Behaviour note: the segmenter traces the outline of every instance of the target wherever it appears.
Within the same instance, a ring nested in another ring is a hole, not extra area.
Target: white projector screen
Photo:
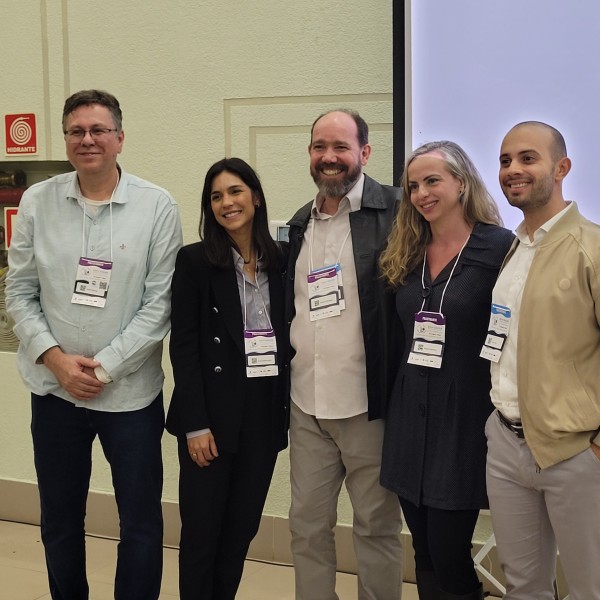
[[[521,212],[508,205],[497,182],[499,149],[502,138],[512,125],[525,120],[540,120],[553,125],[564,135],[573,167],[564,184],[565,199],[577,201],[583,215],[600,224],[600,203],[594,172],[600,172],[600,3],[596,0],[459,0],[412,0],[410,10],[412,113],[412,147],[416,147],[427,141],[449,139],[461,145],[473,160],[498,204],[507,227],[514,228],[521,220]]]

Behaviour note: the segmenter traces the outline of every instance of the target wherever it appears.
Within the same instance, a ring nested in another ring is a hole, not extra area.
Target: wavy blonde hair
[[[462,183],[463,189],[460,199],[463,209],[463,216],[468,224],[483,223],[501,225],[502,221],[496,204],[484,184],[478,171],[468,156],[459,145],[450,141],[442,140],[424,144],[411,153],[406,160],[401,181],[403,197],[385,248],[379,259],[380,273],[390,286],[397,287],[404,284],[408,275],[418,266],[424,257],[425,249],[431,239],[431,230],[429,225],[411,203],[408,182],[408,166],[418,157],[436,151],[443,156],[448,171]]]

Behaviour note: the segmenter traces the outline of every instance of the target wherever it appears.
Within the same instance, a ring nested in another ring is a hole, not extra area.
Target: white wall
[[[169,189],[179,203],[187,244],[196,240],[201,186],[207,167],[226,154],[241,156],[256,165],[264,183],[272,219],[287,220],[298,206],[313,198],[314,186],[308,174],[308,126],[321,111],[343,105],[358,109],[372,127],[373,154],[367,172],[385,183],[391,182],[391,55],[392,51],[391,0],[351,0],[334,6],[315,0],[262,0],[258,2],[223,0],[105,0],[96,3],[79,0],[4,0],[2,4],[4,26],[0,41],[0,103],[3,113],[36,112],[40,153],[33,161],[65,159],[60,120],[64,98],[76,90],[94,87],[109,90],[119,98],[124,114],[125,145],[121,160],[123,168]],[[35,481],[29,430],[29,395],[16,374],[14,354],[0,352],[0,479]],[[286,453],[280,458],[266,509],[269,514],[287,516],[289,500]],[[174,440],[165,434],[165,499],[177,499],[177,458]],[[93,490],[110,491],[110,475],[97,449],[92,484]],[[351,512],[346,497],[340,508],[340,522],[351,523]],[[168,375],[164,396],[170,396],[173,379]]]

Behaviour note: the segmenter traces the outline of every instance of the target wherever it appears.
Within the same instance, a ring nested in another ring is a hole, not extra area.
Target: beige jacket
[[[600,444],[600,227],[584,218],[575,205],[553,226],[537,248],[524,289],[520,313],[517,345],[519,405],[527,443],[540,468],[546,468],[571,457],[586,449],[591,441]],[[507,263],[518,243],[516,239],[506,258]]]

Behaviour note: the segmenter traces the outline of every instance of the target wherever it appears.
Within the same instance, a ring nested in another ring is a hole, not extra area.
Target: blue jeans
[[[163,400],[161,393],[148,407],[136,411],[112,413],[79,408],[67,401],[52,395],[42,396],[32,394],[32,436],[41,507],[41,532],[45,550],[51,596],[55,600],[88,600],[89,592],[85,564],[85,516],[92,461],[92,443],[97,435],[110,465],[120,521],[120,537],[115,584],[115,600],[155,600],[159,597],[162,572],[162,543],[163,529],[161,501],[163,475],[161,449],[161,440],[164,424]]]

